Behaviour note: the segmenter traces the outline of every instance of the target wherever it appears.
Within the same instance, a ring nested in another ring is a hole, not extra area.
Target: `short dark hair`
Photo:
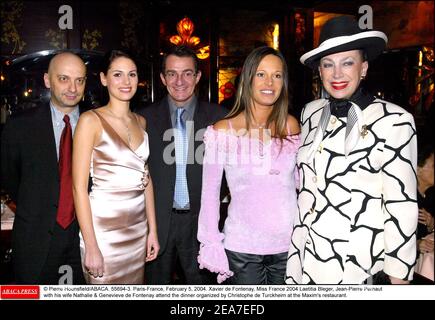
[[[123,57],[131,60],[136,64],[135,60],[134,60],[130,54],[124,51],[118,50],[114,50],[108,51],[105,55],[100,65],[99,71],[104,73],[106,75],[110,67],[114,60],[118,58]]]
[[[169,56],[173,55],[179,57],[189,57],[193,59],[195,69],[195,73],[199,72],[198,71],[199,65],[199,61],[197,57],[195,52],[190,47],[183,45],[172,47],[166,54],[165,53],[162,60],[161,71],[163,74],[166,70],[166,61]]]

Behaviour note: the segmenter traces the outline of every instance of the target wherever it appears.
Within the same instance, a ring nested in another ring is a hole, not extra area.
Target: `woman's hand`
[[[428,211],[423,208],[422,207],[419,211],[418,222],[423,224],[427,226],[427,229],[429,232],[433,230],[434,226],[434,218]]]
[[[389,276],[391,283],[391,284],[396,285],[394,284],[402,285],[406,285],[410,283],[410,281],[397,278],[390,276]]]
[[[88,273],[95,278],[104,276],[104,259],[98,247],[86,247],[85,250],[85,267]]]
[[[156,259],[160,248],[158,240],[157,233],[155,232],[151,232],[148,234],[147,243],[146,257],[145,261],[148,262],[153,260]]]
[[[424,238],[418,241],[418,250],[422,253],[426,253],[433,252],[434,250],[434,239]]]

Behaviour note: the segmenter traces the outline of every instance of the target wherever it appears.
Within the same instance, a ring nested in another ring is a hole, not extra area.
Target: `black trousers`
[[[269,255],[261,255],[241,253],[228,250],[226,252],[228,258],[230,270],[235,274],[226,281],[227,284],[238,285],[263,285],[284,284],[287,260],[287,252]]]
[[[59,285],[72,284],[85,284],[85,280],[83,274],[80,254],[79,233],[79,229],[77,220],[75,220],[65,230],[56,223],[51,241],[49,252],[38,281],[39,284]]]
[[[178,258],[183,272],[186,284],[191,285],[211,284],[212,275],[204,269],[200,271],[197,259],[199,249],[199,245],[194,226],[197,222],[193,220],[198,218],[189,213],[182,214],[172,213],[170,228],[166,247],[163,253],[158,256],[154,261],[145,264],[146,279],[145,283],[151,285],[164,285],[173,284],[173,275],[175,271],[177,258]]]

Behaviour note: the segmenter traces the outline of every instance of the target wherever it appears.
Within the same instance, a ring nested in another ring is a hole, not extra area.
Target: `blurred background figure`
[[[426,144],[419,147],[417,167],[418,189],[418,194],[417,192],[418,200],[419,212],[417,233],[418,249],[421,253],[433,252],[434,250],[433,236],[431,240],[426,236],[434,231],[434,217],[435,205],[434,198],[435,194],[434,179],[434,147],[430,144]]]

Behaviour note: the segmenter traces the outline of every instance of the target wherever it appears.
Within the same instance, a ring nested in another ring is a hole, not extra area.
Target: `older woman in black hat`
[[[362,31],[353,17],[341,16],[330,20],[322,28],[319,46],[303,55],[299,60],[305,65],[319,71],[323,86],[329,95],[328,99],[315,100],[305,106],[301,116],[301,146],[297,160],[301,183],[298,199],[299,213],[296,219],[287,263],[286,282],[290,284],[345,284],[382,283],[408,283],[413,276],[416,253],[416,241],[415,234],[418,212],[416,197],[416,133],[413,116],[400,107],[375,97],[362,90],[361,83],[367,73],[369,62],[385,50],[387,36],[380,31]]]

